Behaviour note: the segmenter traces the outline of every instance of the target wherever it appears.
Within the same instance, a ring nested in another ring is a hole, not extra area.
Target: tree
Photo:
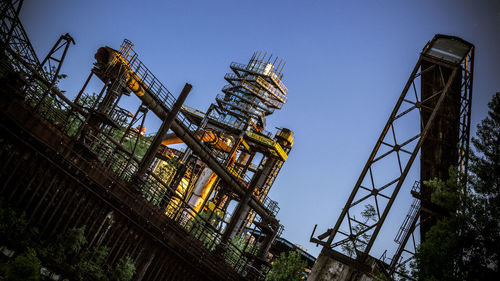
[[[500,220],[500,115],[500,91],[493,96],[492,101],[488,104],[490,109],[487,117],[478,125],[477,138],[471,139],[477,153],[471,155],[471,171],[470,182],[474,192],[476,193],[474,197],[474,208],[470,209],[474,232],[470,237],[472,243],[469,246],[467,253],[468,261],[476,266],[465,272],[469,277],[480,278],[477,280],[493,280],[493,278],[500,276]]]
[[[453,215],[453,211],[457,209],[459,203],[457,194],[459,190],[458,185],[456,169],[452,167],[448,170],[451,172],[448,181],[441,181],[436,179],[424,182],[428,186],[434,188],[431,200],[435,204],[439,206],[449,214],[437,222],[426,234],[426,239],[420,246],[416,254],[416,272],[414,273],[419,280],[428,281],[439,281],[456,280],[457,265],[461,255],[461,243],[467,231],[460,231],[463,227],[468,225],[469,217],[463,212],[459,215]]]
[[[477,137],[472,139],[475,150],[470,156],[470,172],[465,186],[457,181],[465,175],[457,175],[456,169],[450,167],[450,178],[446,181],[435,180],[424,182],[429,186],[434,187],[431,201],[448,212],[426,235],[426,240],[421,244],[416,256],[416,266],[415,275],[420,280],[428,281],[439,280],[496,280],[500,276],[499,267],[500,239],[500,225],[499,221],[500,211],[500,93],[496,93],[490,103],[488,115],[478,126]]]
[[[303,261],[299,252],[297,251],[291,251],[286,254],[282,252],[279,257],[273,262],[271,270],[267,276],[266,281],[297,281],[305,279],[304,269],[306,265],[306,261]]]

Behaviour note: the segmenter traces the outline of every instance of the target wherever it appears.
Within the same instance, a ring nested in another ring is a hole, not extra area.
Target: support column
[[[261,245],[262,245],[258,254],[259,258],[263,259],[264,260],[268,257],[266,256],[270,249],[274,240],[275,240],[278,234],[280,226],[278,222],[274,222],[273,224],[272,222],[273,228],[273,233],[266,236],[264,240]]]
[[[266,181],[277,159],[271,158],[267,158],[266,162],[262,170],[258,171],[254,176],[255,181],[251,180],[255,183],[249,185],[250,195],[248,201],[251,199],[251,196],[255,188],[262,187]],[[243,200],[239,202],[238,207],[241,205],[239,213],[234,213],[230,221],[235,221],[234,229],[231,230],[231,238],[238,234],[244,226],[245,221],[250,211],[250,207],[247,201],[245,204]]]
[[[153,161],[160,146],[162,141],[165,137],[180,109],[191,89],[193,86],[187,83],[184,87],[176,101],[172,107],[172,110],[168,114],[157,133],[152,143],[149,147],[140,164],[135,176],[139,181],[143,181],[146,172],[150,167]]]
[[[257,171],[249,185],[243,197],[237,205],[229,223],[222,237],[222,244],[228,241],[236,235],[237,231],[241,226],[249,210],[249,203],[252,196],[253,191],[262,174],[262,171]]]
[[[199,177],[194,186],[191,197],[189,198],[188,205],[192,207],[195,211],[199,211],[203,202],[207,196],[215,181],[216,176],[210,168],[204,167]]]

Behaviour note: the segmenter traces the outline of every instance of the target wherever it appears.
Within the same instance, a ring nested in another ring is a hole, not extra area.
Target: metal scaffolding
[[[247,65],[233,63],[229,66],[235,74],[225,75],[229,84],[205,113],[182,105],[191,87],[188,83],[177,100],[139,58],[130,41],[125,40],[118,50],[105,46],[96,51],[96,61],[85,82],[72,102],[57,87],[59,72],[73,38],[68,34],[61,36],[44,60],[40,63],[17,16],[23,1],[2,2],[2,70],[16,77],[3,88],[9,109],[2,113],[2,122],[22,116],[30,116],[11,124],[18,124],[30,140],[40,141],[42,147],[25,152],[52,161],[45,151],[56,150],[57,161],[62,161],[63,166],[51,165],[51,173],[57,174],[64,167],[83,175],[83,182],[91,180],[95,183],[80,183],[60,197],[61,185],[51,182],[51,175],[35,172],[32,176],[41,183],[30,191],[39,201],[34,210],[43,210],[41,215],[33,213],[35,223],[48,223],[45,227],[47,236],[70,225],[102,221],[109,231],[103,232],[92,223],[91,244],[102,244],[118,250],[112,253],[112,263],[127,253],[142,264],[138,279],[159,280],[166,276],[180,281],[178,274],[164,273],[158,270],[165,261],[160,259],[156,248],[146,260],[139,246],[130,247],[112,240],[122,237],[132,241],[147,229],[155,228],[154,241],[172,241],[180,249],[178,255],[187,252],[185,259],[192,257],[198,246],[184,246],[185,239],[194,239],[200,247],[198,252],[207,257],[201,264],[189,264],[198,271],[210,263],[215,276],[227,276],[227,280],[240,280],[224,266],[228,266],[243,280],[262,280],[269,269],[268,251],[275,238],[282,233],[283,227],[276,218],[279,208],[277,203],[268,197],[268,193],[293,146],[293,133],[284,127],[273,134],[265,131],[265,118],[285,104],[287,91],[282,80],[283,61],[277,67],[265,56],[255,53]],[[32,201],[26,202],[26,196],[19,196],[18,171],[5,169],[0,176],[8,179],[2,191],[25,209],[32,210]],[[58,218],[54,215],[46,222],[46,215],[58,200],[66,198],[66,194],[71,194],[71,201],[58,203],[65,209],[76,201],[75,212],[79,213],[77,220],[66,211]],[[156,134],[144,134],[146,116],[155,116],[163,123]],[[133,95],[141,101],[137,108],[126,108],[120,104],[122,96]],[[103,82],[102,87],[96,95],[85,94],[91,80],[96,77]],[[22,123],[27,118],[41,118],[35,133],[29,131],[32,123]],[[13,153],[1,151],[10,164],[19,166]],[[116,219],[112,212],[133,212],[132,217]],[[2,123],[14,140],[22,137],[6,124]],[[79,201],[78,194],[87,194],[88,189],[102,195],[97,197],[87,195]],[[182,151],[170,145],[184,143],[185,147]],[[10,115],[10,108],[17,108],[18,113]],[[152,244],[141,238],[136,243]],[[21,109],[16,107],[18,102],[27,105]],[[53,146],[52,138],[57,138],[57,146]],[[74,176],[64,182],[75,181]],[[252,233],[261,233],[251,239]],[[14,181],[17,187],[9,188]],[[114,208],[110,215],[109,206]]]
[[[445,35],[437,35],[424,48],[422,53],[364,167],[334,227],[316,237],[311,236],[311,241],[340,254],[350,248],[354,256],[345,258],[352,261],[352,265],[366,262],[374,243],[401,188],[419,152],[421,157],[421,181],[436,178],[445,179],[448,175],[448,169],[451,165],[458,167],[462,173],[467,170],[467,152],[469,139],[474,47],[473,45],[459,38]],[[417,198],[423,202],[412,207],[402,232],[397,240],[402,245],[392,259],[389,271],[394,272],[403,250],[420,218],[420,228],[424,234],[436,219],[431,217],[431,212],[423,212],[424,209],[429,210],[431,189],[424,187]],[[362,221],[358,218],[365,206],[374,206],[375,220]],[[411,134],[401,134],[408,128],[401,124],[408,122],[418,122],[420,130]],[[385,176],[382,167],[392,172],[390,176]]]

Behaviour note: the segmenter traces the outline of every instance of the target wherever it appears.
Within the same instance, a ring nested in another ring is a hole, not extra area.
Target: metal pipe
[[[184,87],[176,101],[172,107],[171,111],[166,115],[163,122],[154,139],[152,144],[150,145],[139,166],[136,176],[138,179],[142,179],[146,171],[151,165],[160,146],[162,141],[165,137],[168,131],[172,125],[176,117],[192,87],[192,85],[186,83]]]
[[[194,134],[190,133],[183,123],[176,119],[174,119],[171,125],[171,129],[194,153],[198,155],[203,162],[213,171],[236,193],[240,196],[243,197],[245,193],[245,189],[237,179],[220,163],[212,156],[211,152]],[[169,112],[168,107],[157,99],[151,89],[140,86],[145,91],[134,92],[144,104],[146,106],[157,116],[161,119],[165,119]],[[274,221],[276,220],[270,211],[268,211],[260,201],[253,197],[252,197],[249,204],[261,217],[270,221]],[[109,64],[118,53],[104,53],[107,52],[117,52],[109,47],[99,49],[95,57],[98,61],[98,64],[104,65]],[[144,83],[139,79],[139,85]]]

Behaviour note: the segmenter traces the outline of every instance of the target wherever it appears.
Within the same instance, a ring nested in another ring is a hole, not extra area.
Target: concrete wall
[[[357,265],[358,262],[337,252],[329,250],[323,250],[316,261],[309,276],[308,281],[376,281],[372,276],[376,276],[376,260],[370,257],[367,260],[366,265]],[[367,273],[363,273],[355,269],[361,267]]]

